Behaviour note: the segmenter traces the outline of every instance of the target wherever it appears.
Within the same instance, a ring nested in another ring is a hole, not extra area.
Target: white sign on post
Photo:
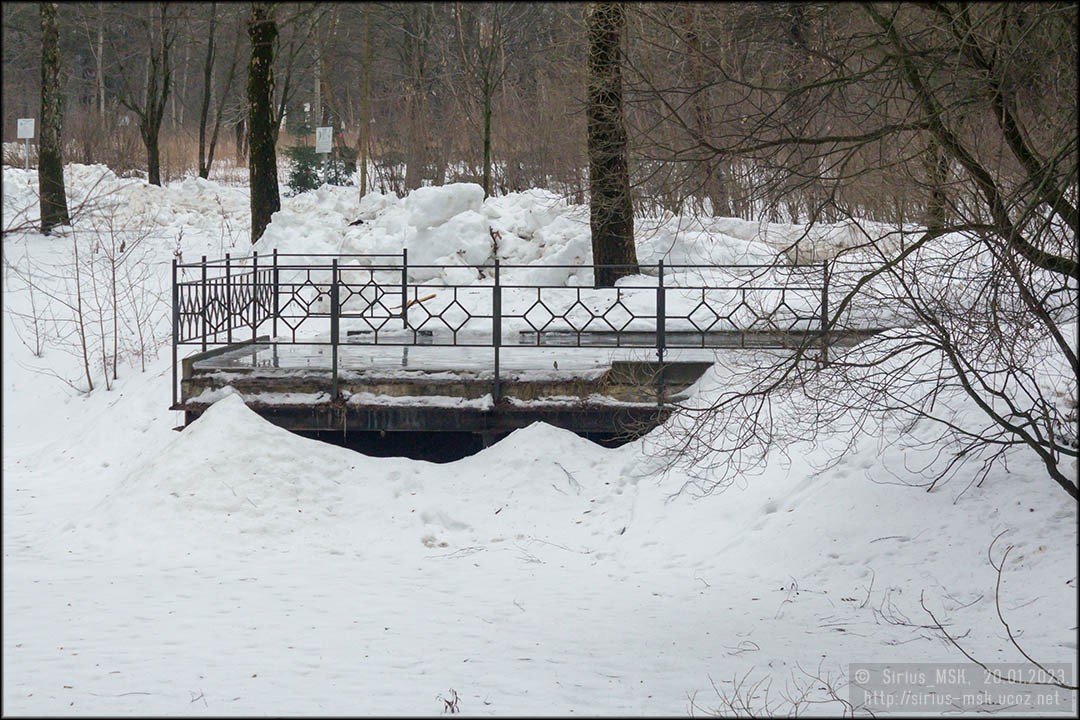
[[[17,139],[25,139],[25,169],[29,171],[29,139],[34,138],[35,118],[21,118],[17,120]]]
[[[333,127],[316,127],[316,144],[315,151],[318,153],[331,153]]]
[[[17,120],[17,139],[29,139],[34,137],[35,123],[35,118],[22,118]]]

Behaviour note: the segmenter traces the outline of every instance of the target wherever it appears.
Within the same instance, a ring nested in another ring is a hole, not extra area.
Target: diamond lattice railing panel
[[[240,327],[247,324],[247,319],[254,296],[253,288],[249,282],[241,285],[234,285],[231,290],[230,295],[230,303],[229,308],[231,316],[229,321],[233,329]]]
[[[379,301],[386,292],[377,284],[372,281],[370,281],[361,287],[358,294],[364,301],[368,308],[369,308]]]
[[[357,313],[361,314],[365,313],[370,305],[360,294],[354,286],[346,285],[339,285],[339,312]]]
[[[302,302],[295,297],[292,297],[283,305],[279,307],[279,319],[287,326],[294,331],[308,318],[308,309]]]
[[[208,332],[214,333],[225,332],[228,328],[228,314],[225,304],[217,296],[209,299],[206,305],[205,312],[206,321]]]
[[[376,331],[380,330],[392,320],[396,318],[389,316],[366,315],[361,318],[363,322]]]
[[[414,329],[421,329],[429,322],[436,318],[436,314],[428,307],[427,303],[415,303],[414,307],[418,308],[424,315],[422,320],[414,325]]]
[[[411,296],[415,302],[408,310],[411,329],[447,328],[454,336],[452,344],[464,343],[458,336],[473,320],[493,321],[493,299],[478,301],[465,286],[440,286],[453,295],[433,300],[417,285],[408,284],[399,270],[377,272],[367,267],[338,268],[336,287],[331,281],[332,268],[324,262],[304,267],[233,266],[230,275],[219,264],[181,268],[182,280],[175,285],[176,340],[187,343],[206,335],[221,343],[223,334],[247,328],[254,330],[277,313],[283,327],[291,329],[295,343],[297,328],[311,317],[318,331],[336,311],[342,317],[355,318],[377,333],[405,315],[404,304]],[[703,347],[716,346],[712,332],[752,330],[783,334],[820,326],[822,286],[806,276],[785,275],[779,271],[746,274],[740,270],[736,278],[710,287],[704,278],[695,286],[678,284],[666,287],[668,332],[695,331]],[[538,333],[557,329],[580,335],[592,331],[624,333],[636,327],[645,330],[656,328],[653,300],[657,287],[591,288],[510,285],[504,298],[514,310],[500,315]],[[277,281],[282,270],[290,278],[283,285]],[[330,300],[336,295],[338,306],[331,309]]]
[[[469,312],[456,298],[439,313],[439,317],[446,326],[455,333],[456,333],[468,323],[472,316]]]
[[[692,326],[701,332],[708,332],[719,322],[721,318],[703,298],[701,301],[686,317]]]
[[[563,313],[562,318],[575,332],[580,333],[586,329],[596,318],[592,311],[578,297],[572,305]]]
[[[179,321],[178,336],[179,341],[183,342],[198,337],[201,332],[201,302],[198,294],[200,290],[199,286],[183,285],[177,285],[177,304]]]
[[[601,316],[604,322],[614,331],[620,332],[626,329],[635,318],[632,312],[622,303],[621,299],[617,299],[612,305],[605,309]]]
[[[551,323],[555,316],[539,297],[522,315],[526,323],[534,330],[538,332],[543,331]]]
[[[328,290],[321,286],[317,285],[308,277],[305,281],[298,286],[294,286],[291,293],[299,302],[303,304],[309,313],[312,312],[312,307],[325,297],[328,297]]]
[[[780,329],[785,331],[789,331],[793,330],[802,322],[798,312],[788,305],[785,296],[776,308],[776,311],[773,320],[774,324]]]
[[[273,312],[274,288],[271,281],[259,285],[256,293],[257,313],[257,318],[256,322],[260,323],[264,320],[271,317]]]

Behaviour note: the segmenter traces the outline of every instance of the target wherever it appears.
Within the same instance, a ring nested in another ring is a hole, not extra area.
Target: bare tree
[[[590,218],[594,264],[600,266],[594,270],[596,287],[612,287],[618,278],[639,273],[633,234],[634,222],[626,154],[626,134],[622,104],[621,43],[624,25],[624,9],[620,3],[593,3],[587,11],[589,41],[588,120],[588,135],[590,198]]]
[[[371,9],[369,4],[365,4],[363,12],[363,52],[361,90],[361,109],[359,142],[360,172],[361,178],[360,195],[362,199],[367,193],[369,141],[369,135],[371,118],[370,111],[370,77],[372,72],[373,56],[373,49],[371,40],[370,23]]]
[[[277,111],[274,117],[274,139],[276,143],[281,127],[281,121],[286,115],[288,106],[298,90],[299,83],[293,83],[293,76],[307,70],[317,72],[317,62],[310,69],[296,64],[305,55],[304,50],[312,40],[324,16],[334,8],[328,3],[296,3],[293,12],[284,15],[276,24],[278,31],[274,54],[275,62],[279,69],[275,74],[275,78],[281,78],[280,88],[275,86]]]
[[[61,67],[57,20],[57,4],[44,2],[39,5],[41,25],[41,119],[38,175],[42,233],[47,234],[57,225],[70,224],[64,184],[62,149],[63,101],[60,83],[60,71]]]
[[[408,3],[389,7],[388,20],[392,28],[392,44],[399,67],[394,78],[398,95],[401,99],[404,120],[398,138],[402,146],[405,164],[404,191],[421,187],[425,168],[429,159],[429,142],[432,130],[428,115],[430,107],[434,51],[433,30],[436,22],[437,8],[429,3]]]
[[[691,125],[698,139],[709,136],[712,122],[708,97],[711,83],[706,81],[705,64],[702,58],[700,29],[702,21],[700,4],[692,3],[683,3],[683,20],[685,24],[686,61],[688,86],[694,90],[691,103],[693,120]],[[698,189],[700,196],[709,197],[712,215],[731,216],[731,207],[728,195],[727,178],[719,158],[705,156],[701,162],[696,164],[699,171]]]
[[[1080,269],[1077,256],[1077,7],[1071,4],[1019,4],[814,6],[801,18],[800,52],[814,59],[797,79],[731,65],[713,54],[702,57],[729,84],[748,98],[719,113],[728,115],[711,136],[694,141],[699,155],[738,160],[756,168],[766,193],[788,204],[797,199],[811,227],[827,210],[845,220],[856,242],[830,265],[831,280],[826,331],[851,326],[854,312],[887,311],[889,323],[902,327],[851,349],[830,351],[828,363],[820,363],[819,338],[794,353],[743,367],[717,402],[682,409],[689,424],[677,431],[681,460],[713,475],[709,488],[762,462],[771,451],[836,430],[890,430],[906,442],[947,448],[926,470],[931,488],[966,461],[981,460],[980,478],[1017,447],[1038,457],[1049,478],[1075,499],[1078,487],[1068,467],[1078,456],[1075,399],[1080,381],[1075,324]],[[668,122],[686,124],[659,85],[652,85],[659,102],[669,109]],[[873,207],[890,227],[866,223],[861,213]],[[787,417],[775,412],[779,400],[795,403],[798,413]],[[640,66],[636,77],[650,82]]]
[[[16,119],[32,117],[39,110],[40,90],[41,30],[39,6],[35,3],[0,3],[3,62],[0,66],[3,81],[0,86],[3,96],[2,110],[5,130],[14,129]]]
[[[507,71],[505,59],[507,45],[516,45],[521,37],[530,32],[535,18],[529,6],[516,3],[489,3],[481,4],[456,2],[454,8],[457,52],[466,78],[466,91],[480,104],[482,148],[482,184],[486,199],[492,192],[491,166],[492,160],[492,118],[496,92],[502,83]]]
[[[213,96],[214,67],[216,60],[216,46],[215,41],[217,12],[217,2],[210,4],[208,27],[207,53],[204,65],[204,84],[199,119],[199,145],[198,172],[200,177],[207,178],[213,163],[214,154],[227,102],[235,74],[241,37],[239,33],[235,34],[226,73],[225,85],[218,90],[217,102],[215,107],[213,126],[208,145],[206,135]]]
[[[148,181],[155,185],[161,185],[160,166],[160,134],[172,83],[172,68],[169,55],[177,35],[177,19],[169,13],[172,3],[160,2],[147,5],[144,29],[148,43],[147,47],[142,97],[140,101],[136,87],[122,67],[117,76],[119,81],[116,88],[117,100],[138,116],[140,135],[146,149]],[[118,62],[123,63],[128,54],[118,52]]]

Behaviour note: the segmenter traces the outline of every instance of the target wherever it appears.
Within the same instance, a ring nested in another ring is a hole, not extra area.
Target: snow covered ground
[[[963,657],[930,628],[920,597],[972,654],[987,662],[1022,661],[997,619],[987,547],[1002,531],[993,556],[1013,544],[1002,585],[1001,608],[1029,654],[1043,662],[1076,662],[1076,507],[1023,452],[973,488],[974,466],[929,493],[904,484],[906,469],[926,459],[889,445],[888,438],[864,438],[841,464],[823,471],[824,449],[808,449],[716,494],[698,498],[679,473],[664,473],[656,456],[661,433],[609,450],[550,426],[532,425],[474,456],[444,466],[400,458],[372,458],[285,432],[260,419],[235,396],[225,397],[184,433],[172,432],[169,347],[148,358],[145,372],[130,349],[109,391],[97,362],[94,393],[79,395],[84,368],[70,350],[66,306],[27,289],[27,277],[63,299],[64,279],[49,276],[71,262],[72,230],[47,238],[30,230],[5,234],[3,349],[3,709],[6,714],[440,714],[451,701],[465,714],[679,715],[720,706],[733,678],[773,682],[768,704],[786,714],[782,693],[825,701],[799,711],[837,714],[844,707],[828,700],[825,679],[844,697],[849,662],[957,662]],[[492,252],[488,227],[501,232],[501,262],[522,265],[589,263],[587,213],[541,190],[481,200],[473,189],[415,192],[405,200],[328,187],[284,200],[258,251],[399,252],[404,244],[415,263],[484,262]],[[191,178],[162,188],[116,178],[99,166],[70,166],[67,184],[82,252],[110,237],[143,237],[152,283],[167,290],[170,258],[247,252],[247,191]],[[677,217],[643,233],[640,260],[683,258],[754,262],[777,252],[760,234],[790,232],[726,218],[692,230]],[[3,168],[3,227],[12,228],[36,216],[36,176]],[[52,314],[42,358],[33,356],[30,302]],[[580,272],[533,269],[526,279],[585,284]],[[148,303],[158,340],[167,337],[168,305]],[[706,398],[725,377],[717,368],[696,389]]]

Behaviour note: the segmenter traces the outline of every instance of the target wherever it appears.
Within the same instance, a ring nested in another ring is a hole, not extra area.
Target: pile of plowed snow
[[[425,546],[458,549],[529,536],[560,537],[560,542],[591,548],[617,537],[627,527],[630,509],[622,486],[634,481],[632,470],[618,461],[631,455],[614,453],[564,430],[539,423],[515,432],[492,447],[454,465],[458,472],[446,473],[443,466],[400,458],[369,458],[346,449],[295,435],[260,418],[234,394],[214,404],[204,415],[112,488],[63,542],[77,538],[81,546],[160,542],[164,546],[197,528],[192,544],[270,547],[355,548],[387,543],[423,552]]]
[[[261,254],[276,249],[289,253],[396,254],[407,248],[412,278],[420,282],[447,275],[442,271],[417,267],[424,265],[475,265],[493,262],[496,257],[505,265],[563,265],[571,267],[558,270],[537,269],[520,278],[526,282],[579,285],[591,282],[590,271],[573,268],[591,264],[592,258],[588,206],[569,204],[555,193],[536,189],[484,199],[482,188],[476,184],[460,183],[416,189],[402,200],[393,195],[370,193],[356,206],[355,190],[326,186],[293,198],[273,219],[256,248]],[[677,216],[654,226],[642,227],[636,237],[640,262],[651,265],[662,259],[669,263],[766,263],[777,259],[777,249],[755,239],[761,233],[751,230],[753,224],[727,219],[744,237],[739,237]],[[476,273],[462,273],[454,282],[476,278]]]
[[[230,225],[233,231],[247,233],[250,227],[249,193],[246,188],[233,187],[195,177],[157,187],[139,178],[121,178],[105,166],[73,163],[65,166],[65,184],[69,210],[76,228],[100,230],[111,228],[130,229],[137,225],[158,233],[170,231],[173,237],[182,230],[221,231],[223,223]],[[4,166],[3,171],[4,229],[27,223],[37,224],[40,218],[37,172]]]
[[[533,189],[485,199],[480,185],[461,183],[415,189],[404,198],[371,191],[361,200],[355,187],[326,186],[291,197],[282,195],[280,208],[260,241],[252,249],[245,243],[250,227],[249,189],[192,177],[155,187],[141,178],[120,178],[105,166],[71,163],[64,168],[68,202],[77,227],[92,229],[141,227],[176,240],[183,231],[226,234],[233,254],[273,251],[299,253],[396,254],[407,248],[412,265],[474,265],[492,262],[497,257],[506,265],[567,265],[565,270],[535,270],[520,279],[530,283],[581,285],[591,283],[591,274],[573,267],[592,264],[588,205],[573,205],[555,192]],[[849,223],[816,226],[807,234],[804,226],[748,221],[735,218],[697,218],[670,216],[652,220],[638,219],[635,234],[639,262],[650,266],[662,259],[668,264],[750,264],[774,262],[795,242],[807,250],[800,259],[806,261],[860,241],[862,233]],[[39,223],[37,172],[4,166],[4,229]],[[447,274],[415,267],[410,275],[419,283]],[[444,279],[464,283],[477,274],[467,272]],[[871,231],[889,232],[887,227],[870,224]]]

